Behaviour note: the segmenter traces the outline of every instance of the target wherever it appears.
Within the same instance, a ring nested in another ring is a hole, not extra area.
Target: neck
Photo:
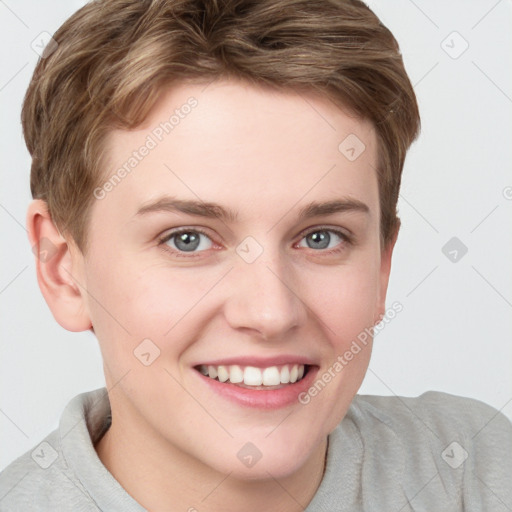
[[[263,510],[272,510],[280,512],[303,512],[315,494],[323,477],[327,446],[327,438],[321,442],[302,466],[293,474],[277,479],[269,475],[265,480],[249,480],[236,478],[231,473],[225,474],[219,472],[172,445],[152,435],[142,435],[139,428],[136,436],[124,425],[121,429],[113,414],[111,426],[95,447],[101,461],[126,491],[140,504],[149,511],[165,510],[171,512],[179,511],[202,512],[239,512],[241,502],[245,512],[259,512]]]

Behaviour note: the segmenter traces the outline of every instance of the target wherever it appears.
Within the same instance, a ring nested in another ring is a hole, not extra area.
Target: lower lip
[[[318,367],[310,367],[306,375],[299,381],[293,384],[284,385],[282,388],[270,390],[254,390],[243,388],[228,382],[222,383],[215,379],[202,375],[199,371],[193,370],[201,379],[214,392],[239,405],[244,406],[262,409],[277,409],[286,407],[295,404],[299,404],[298,396],[310,387],[319,369]]]

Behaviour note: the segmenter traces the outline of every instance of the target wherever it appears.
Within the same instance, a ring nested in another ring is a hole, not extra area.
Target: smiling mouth
[[[193,367],[204,376],[222,383],[230,383],[244,388],[256,390],[266,390],[279,389],[283,387],[292,385],[303,379],[310,369],[310,365],[298,364],[284,364],[261,368],[252,366],[230,365],[200,365]]]

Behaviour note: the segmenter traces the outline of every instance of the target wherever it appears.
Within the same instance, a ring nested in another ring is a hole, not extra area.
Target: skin
[[[166,90],[142,126],[132,131],[112,131],[108,140],[109,168],[109,177],[144,143],[149,133],[193,95],[199,103],[104,199],[94,201],[89,227],[89,250],[85,256],[55,228],[42,201],[32,201],[26,219],[32,246],[46,236],[57,248],[56,254],[46,262],[37,260],[37,274],[41,290],[57,321],[69,331],[93,330],[100,344],[113,419],[112,426],[95,448],[102,462],[127,491],[148,510],[238,511],[242,502],[246,511],[300,511],[311,501],[322,479],[328,435],[344,416],[368,369],[371,342],[306,406],[297,402],[283,409],[263,410],[236,405],[215,393],[202,383],[192,366],[202,361],[242,356],[274,357],[283,354],[306,355],[317,363],[320,377],[365,329],[374,325],[385,312],[385,300],[395,237],[387,249],[380,246],[376,139],[372,124],[349,115],[320,96],[264,90],[231,80],[209,84],[184,84]],[[138,209],[167,194],[183,199],[214,201],[239,213],[237,223],[167,211],[137,216]],[[369,207],[368,215],[358,211],[341,212],[298,221],[298,211],[311,201],[325,201],[339,198],[359,199]],[[179,257],[175,238],[160,246],[158,237],[180,227],[205,229],[195,256]],[[147,337],[160,349],[160,356],[147,367],[134,356],[134,349]],[[351,162],[337,149],[351,132],[367,146],[357,159]],[[235,250],[248,235],[254,238],[264,252],[249,264]],[[329,248],[317,247],[308,235],[329,228],[353,235],[352,244],[330,232]],[[263,454],[257,465],[247,468],[236,454],[249,441]]]

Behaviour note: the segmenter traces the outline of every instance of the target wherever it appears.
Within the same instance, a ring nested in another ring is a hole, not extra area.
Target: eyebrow
[[[183,200],[166,196],[152,203],[144,205],[137,211],[136,216],[143,216],[151,213],[164,212],[181,212],[186,214],[208,218],[218,218],[225,222],[235,223],[238,219],[237,212],[213,202],[205,202],[193,200]],[[369,207],[363,202],[357,199],[351,198],[343,198],[322,202],[312,202],[308,204],[299,211],[298,220],[304,220],[313,217],[338,213],[351,212],[361,212],[367,214],[371,213]]]

